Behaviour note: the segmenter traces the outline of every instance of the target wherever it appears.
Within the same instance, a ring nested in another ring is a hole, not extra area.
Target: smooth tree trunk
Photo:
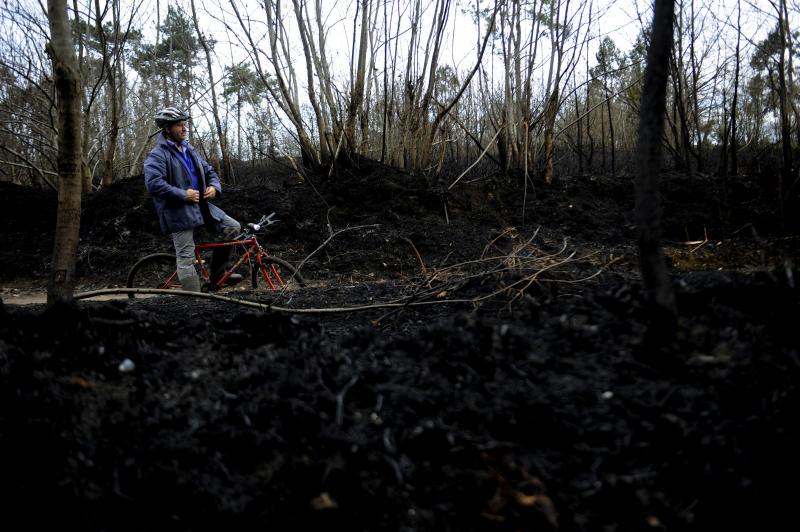
[[[80,226],[81,188],[81,113],[80,108],[81,96],[79,72],[65,0],[48,0],[48,15],[51,38],[47,48],[53,67],[53,78],[58,104],[58,151],[57,160],[59,176],[58,207],[52,264],[48,285],[48,305],[72,300],[74,288],[74,277]]]
[[[611,167],[611,172],[612,176],[616,176],[616,151],[615,147],[616,145],[611,102],[612,96],[605,81],[604,83],[604,89],[605,93],[607,114],[609,127],[610,143]]]
[[[733,98],[731,106],[731,131],[730,133],[731,171],[734,176],[738,175],[738,153],[737,130],[737,115],[739,87],[740,65],[741,22],[741,4],[739,3],[737,7],[737,39],[735,57],[734,87]]]
[[[650,306],[662,325],[674,320],[677,314],[674,294],[660,244],[660,205],[658,191],[658,176],[661,164],[661,141],[663,132],[666,106],[666,94],[670,52],[673,38],[674,0],[655,0],[652,37],[647,57],[640,111],[638,154],[639,165],[635,179],[636,196],[635,215],[642,275]]]
[[[780,213],[783,219],[783,208],[784,188],[790,177],[792,172],[791,139],[791,128],[789,118],[789,103],[786,70],[786,33],[783,19],[779,17],[779,26],[780,48],[778,69],[779,97],[779,113],[783,167],[779,176],[778,195]]]

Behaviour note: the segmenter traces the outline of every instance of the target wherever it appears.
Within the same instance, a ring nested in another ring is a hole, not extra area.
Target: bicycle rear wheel
[[[176,259],[175,255],[164,253],[158,253],[144,257],[134,264],[129,272],[126,287],[132,288],[181,289],[182,286],[178,278],[176,268]],[[135,294],[129,294],[129,298],[133,299]]]
[[[297,269],[294,265],[282,259],[262,253],[252,270],[252,285],[257,288],[259,281],[265,282],[266,288],[275,289],[286,287],[306,286],[306,282],[305,278]]]

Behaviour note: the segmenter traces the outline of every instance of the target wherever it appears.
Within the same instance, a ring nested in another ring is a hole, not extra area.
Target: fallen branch
[[[447,189],[448,191],[454,187],[473,167],[477,165],[492,145],[499,135],[505,126],[501,126],[489,142],[482,153],[478,157],[469,167],[465,170],[449,185]]]
[[[296,267],[297,271],[300,271],[304,265],[308,262],[308,260],[316,254],[322,249],[333,239],[340,234],[349,231],[366,228],[379,227],[381,224],[371,224],[365,225],[344,228],[330,234],[330,236],[300,262]],[[328,220],[328,226],[330,231],[330,223]]]
[[[214,294],[167,289],[129,288],[115,288],[111,289],[104,289],[75,294],[73,300],[89,299],[105,295],[124,294],[155,295],[166,295],[201,298],[227,302],[262,310],[296,314],[332,314],[354,312],[388,308],[398,308],[408,306],[419,306],[435,304],[442,304],[471,303],[472,299],[459,299],[415,302],[411,303],[383,303],[350,307],[309,308],[303,309],[289,308],[266,304]]]
[[[336,314],[384,309],[393,309],[389,314],[406,308],[446,304],[470,304],[476,307],[485,301],[505,292],[514,291],[518,294],[511,301],[527,290],[543,273],[571,262],[576,252],[544,265],[533,272],[521,276],[509,284],[493,290],[487,294],[466,298],[442,299],[453,286],[460,285],[477,278],[488,278],[509,273],[522,274],[522,270],[525,265],[540,264],[542,260],[551,259],[562,254],[566,249],[566,239],[560,252],[542,257],[535,257],[518,254],[529,245],[532,237],[517,247],[512,255],[483,258],[433,270],[422,285],[417,286],[412,294],[382,303],[344,307],[314,308],[291,308],[224,296],[216,294],[178,290],[142,288],[118,288],[98,290],[76,294],[73,299],[79,300],[114,294],[167,295],[201,298],[226,302],[266,311],[272,311],[293,314]],[[487,264],[486,269],[465,275],[455,275],[434,287],[431,283],[438,276],[457,267],[462,267],[476,264]],[[301,265],[322,248],[334,237],[344,231],[373,226],[368,225],[343,229],[334,233],[303,261]],[[575,283],[591,279],[601,274],[603,267],[594,274],[581,280],[547,280],[549,281]],[[279,295],[286,291],[284,286]],[[423,299],[433,297],[440,299]]]

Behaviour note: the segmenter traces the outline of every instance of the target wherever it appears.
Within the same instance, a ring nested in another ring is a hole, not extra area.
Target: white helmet
[[[154,119],[156,127],[161,128],[168,126],[180,121],[185,121],[190,119],[190,115],[188,113],[181,111],[174,107],[167,107],[160,110],[155,114]]]

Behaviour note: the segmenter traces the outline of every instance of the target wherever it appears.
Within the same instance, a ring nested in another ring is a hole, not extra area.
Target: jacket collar
[[[165,148],[175,148],[176,144],[173,142],[168,140],[162,133],[157,134],[157,145],[163,146]],[[183,141],[182,146],[185,150],[189,151],[193,150],[193,146],[187,141]]]

